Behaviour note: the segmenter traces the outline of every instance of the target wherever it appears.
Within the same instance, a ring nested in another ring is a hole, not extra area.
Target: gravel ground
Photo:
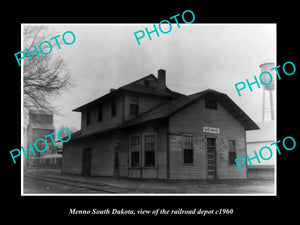
[[[50,182],[43,180],[39,180],[27,177],[25,177],[24,180],[24,193],[35,193],[33,194],[40,193],[45,193],[49,194],[58,193],[102,193],[96,190],[87,189],[87,188],[73,186],[65,185],[57,183]],[[104,193],[106,192],[101,192]]]
[[[84,177],[76,175],[63,174],[56,170],[32,170],[24,172],[24,193],[104,193],[179,193],[202,194],[274,194],[274,180],[215,180],[211,181],[203,180],[168,180],[146,179],[132,179],[124,178],[102,177]]]

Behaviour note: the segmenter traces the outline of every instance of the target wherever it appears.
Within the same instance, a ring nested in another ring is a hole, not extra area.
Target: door
[[[121,141],[116,141],[114,149],[114,171],[113,176],[118,177],[120,176],[119,166],[120,162],[119,158],[120,142]]]
[[[115,148],[114,161],[114,174],[112,174],[116,177],[119,177],[120,176],[119,165],[119,148]]]
[[[91,156],[92,148],[85,148],[83,149],[82,164],[82,175],[85,176],[90,176],[91,174]]]
[[[215,179],[216,177],[216,138],[207,138],[207,178],[210,179]]]

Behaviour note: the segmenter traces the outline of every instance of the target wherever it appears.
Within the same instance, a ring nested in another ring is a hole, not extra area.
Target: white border
[[[275,155],[274,166],[275,170],[274,185],[274,193],[266,193],[248,194],[240,193],[236,194],[232,193],[228,194],[224,193],[208,194],[186,193],[179,194],[175,194],[159,193],[155,194],[151,193],[147,194],[99,194],[95,193],[91,194],[78,194],[74,193],[70,194],[66,193],[57,193],[53,194],[41,193],[37,194],[31,193],[24,193],[23,184],[24,180],[23,176],[24,176],[23,170],[24,164],[24,156],[21,157],[21,196],[277,196],[277,154],[273,154]],[[142,25],[148,23],[140,23],[120,24],[116,23],[112,24],[102,23],[104,24],[82,23],[72,23],[68,24],[54,23],[21,23],[21,49],[23,49],[23,25],[34,25],[41,26],[39,25],[56,26],[69,26],[67,25],[76,26],[84,26],[88,25],[95,26],[117,26],[124,25],[128,26],[133,25]],[[215,26],[234,25],[238,26],[261,25],[276,25],[276,44],[275,65],[277,65],[277,23],[228,23],[224,24],[212,23],[211,24],[207,23],[199,24],[201,23],[194,23],[190,24],[179,24],[182,26]],[[23,91],[23,61],[21,61],[21,143],[23,144],[24,139],[23,138]],[[274,106],[275,110],[275,138],[277,142],[277,130],[277,79],[275,79],[275,90],[276,90]]]
[[[24,144],[24,135],[23,131],[24,129],[23,108],[23,103],[24,105],[23,98],[23,78],[23,70],[24,72],[23,64],[24,64],[22,60],[21,62],[21,97],[21,141],[22,147]],[[24,184],[23,186],[24,176],[23,170],[24,168],[24,157],[21,153],[21,194],[22,196],[26,194],[24,194],[24,188],[23,190]],[[23,24],[21,24],[21,50],[24,49],[23,40]],[[20,151],[22,151],[21,148]]]

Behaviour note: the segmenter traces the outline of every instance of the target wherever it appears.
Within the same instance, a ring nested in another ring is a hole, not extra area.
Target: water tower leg
[[[262,122],[264,122],[264,118],[265,104],[265,88],[263,88],[263,100],[262,113]]]
[[[273,98],[273,91],[271,91],[273,90],[269,91],[270,97],[271,112],[271,120],[274,120],[274,113]]]

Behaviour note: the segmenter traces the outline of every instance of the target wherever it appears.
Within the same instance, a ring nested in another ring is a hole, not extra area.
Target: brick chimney
[[[160,88],[166,88],[166,71],[162,69],[159,69],[158,72],[158,84]]]

